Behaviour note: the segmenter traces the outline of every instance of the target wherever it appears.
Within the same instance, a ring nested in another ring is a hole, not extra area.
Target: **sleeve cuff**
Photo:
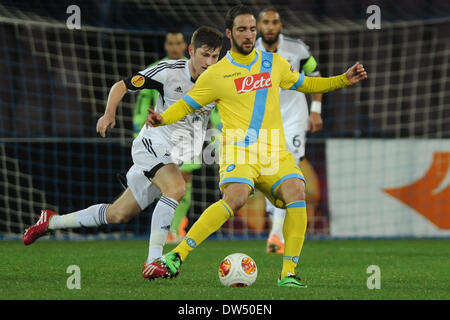
[[[299,76],[299,78],[289,90],[297,90],[297,88],[301,86],[303,84],[305,77],[303,73],[302,72]]]
[[[182,97],[182,100],[186,102],[189,106],[196,110],[202,108],[203,106],[198,103],[188,95],[186,93],[186,95]]]
[[[352,85],[348,79],[346,75],[346,73],[345,73],[341,75],[341,77],[345,84],[349,86]]]

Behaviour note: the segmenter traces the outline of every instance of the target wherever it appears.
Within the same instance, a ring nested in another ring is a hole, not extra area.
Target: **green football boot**
[[[158,278],[173,278],[177,276],[180,271],[180,267],[182,262],[178,253],[173,252],[169,252],[161,257],[156,259],[152,262],[148,264],[144,264],[142,272],[142,277],[150,280]]]
[[[278,286],[281,287],[290,287],[303,288],[307,288],[307,285],[302,284],[300,278],[294,275],[290,275],[285,277],[282,279],[278,279]]]
[[[171,277],[175,277],[179,274],[180,270],[180,267],[182,262],[178,253],[176,252],[172,252],[172,251],[168,253],[164,255],[163,255],[162,259],[165,265],[169,270],[171,274]]]

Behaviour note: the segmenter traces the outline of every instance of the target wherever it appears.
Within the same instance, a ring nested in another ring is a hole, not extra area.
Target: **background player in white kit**
[[[133,165],[126,174],[128,187],[120,197],[111,204],[97,204],[83,210],[63,215],[59,215],[49,210],[43,210],[38,222],[26,230],[23,240],[27,246],[51,230],[69,228],[92,227],[113,223],[125,223],[134,217],[154,201],[162,193],[153,213],[148,257],[142,271],[144,279],[153,272],[147,265],[161,255],[177,205],[185,194],[185,182],[179,169],[183,161],[189,161],[201,153],[210,114],[215,105],[210,104],[187,116],[179,122],[172,125],[153,128],[144,126],[137,137],[133,141],[132,150]],[[169,60],[161,62],[113,85],[109,94],[105,114],[97,121],[97,131],[102,137],[106,137],[106,129],[115,127],[115,115],[119,103],[127,92],[145,89],[157,89],[160,93],[155,110],[161,113],[173,103],[182,98],[192,87],[196,79],[211,65],[218,61],[224,35],[214,28],[200,27],[193,34],[189,48],[190,60]]]
[[[314,221],[314,211],[319,195],[318,182],[313,168],[305,158],[306,131],[310,130],[314,132],[322,129],[321,106],[322,94],[312,94],[311,111],[308,115],[308,103],[304,93],[293,90],[280,90],[280,102],[283,125],[285,132],[287,150],[297,159],[306,180],[306,197],[308,221]],[[307,45],[299,39],[293,39],[281,34],[282,24],[279,13],[273,8],[268,8],[261,11],[258,17],[257,28],[261,36],[256,42],[255,48],[265,51],[276,52],[290,62],[293,68],[309,76],[320,76],[317,66],[317,62],[311,54]],[[284,243],[282,230],[285,216],[285,210],[276,207],[266,199],[266,211],[272,215],[272,227],[267,242],[267,252],[283,254],[284,249]]]

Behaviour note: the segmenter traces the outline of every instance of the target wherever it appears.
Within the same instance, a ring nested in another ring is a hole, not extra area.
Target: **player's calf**
[[[117,224],[126,223],[129,221],[142,211],[134,196],[128,187],[123,194],[113,203],[106,208],[106,222],[109,224]]]
[[[119,224],[126,223],[132,219],[135,215],[134,213],[129,212],[129,210],[124,208],[108,208],[106,215],[107,220],[108,224]]]

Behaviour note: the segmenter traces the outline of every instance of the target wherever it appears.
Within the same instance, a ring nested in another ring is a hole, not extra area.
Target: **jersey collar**
[[[243,64],[236,61],[233,57],[230,51],[227,51],[226,57],[229,61],[231,63],[236,66],[245,68],[250,71],[251,67],[255,64],[258,59],[259,55],[258,51],[255,49],[253,49],[253,52],[255,52],[255,56],[253,60],[248,64]],[[235,59],[239,59],[240,54],[237,54],[233,53],[237,58]]]

